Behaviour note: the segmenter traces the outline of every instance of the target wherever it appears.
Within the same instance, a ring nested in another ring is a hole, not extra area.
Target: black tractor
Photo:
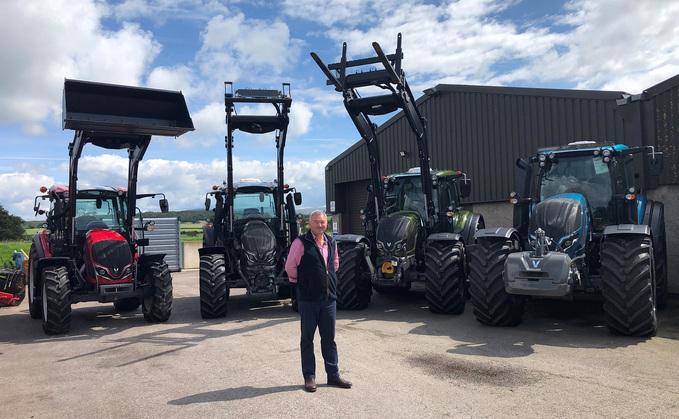
[[[519,171],[515,191],[510,194],[514,209],[514,227],[486,229],[478,231],[471,255],[470,289],[472,305],[478,322],[494,326],[512,326],[521,323],[526,298],[571,300],[588,294],[602,296],[607,326],[614,333],[636,336],[655,335],[657,328],[656,308],[666,305],[668,291],[666,246],[663,203],[646,199],[633,163],[633,155],[648,152],[648,174],[658,176],[662,167],[662,154],[649,147],[630,148],[624,145],[583,141],[562,146],[542,149],[534,156],[516,160]]]
[[[460,199],[469,196],[471,183],[464,173],[450,170],[433,170],[430,166],[425,120],[420,114],[401,67],[402,55],[400,33],[395,54],[386,55],[377,42],[372,43],[377,57],[347,60],[347,46],[344,42],[341,61],[327,66],[315,53],[310,53],[328,79],[327,83],[343,94],[345,107],[366,144],[369,158],[371,180],[366,207],[360,215],[365,227],[365,235],[340,235],[336,237],[340,259],[338,275],[338,307],[346,309],[363,309],[370,303],[372,288],[380,292],[408,290],[415,281],[425,281],[427,299],[431,312],[460,314],[465,308],[467,281],[466,244],[473,240],[474,233],[484,226],[483,216],[462,209]],[[382,176],[376,127],[369,116],[385,115],[401,109],[411,128],[419,149],[419,166],[405,173]],[[386,93],[361,96],[357,90],[366,88]],[[351,67],[359,71],[353,74],[346,74]]]
[[[154,135],[176,137],[194,129],[183,95],[179,92],[70,80],[65,80],[63,128],[75,130],[75,136],[69,147],[69,186],[42,187],[34,206],[35,213],[48,216],[44,228],[33,236],[29,256],[28,291],[29,311],[32,318],[41,319],[44,331],[49,334],[66,333],[71,327],[71,304],[84,301],[113,302],[118,311],[136,310],[141,304],[144,317],[148,322],[164,322],[170,317],[172,305],[172,280],[163,254],[142,254],[149,241],[143,237],[143,231],[152,228],[153,221],[144,222],[137,206],[137,199],[161,196],[160,211],[168,212],[168,204],[163,194],[137,194],[137,177],[139,165]],[[126,187],[78,187],[78,164],[86,144],[113,150],[128,150],[128,181]],[[49,200],[49,209],[41,209],[40,202]],[[139,219],[135,228],[135,213]]]
[[[215,201],[214,216],[203,227],[203,247],[199,249],[200,261],[200,309],[202,318],[225,317],[231,288],[245,288],[248,294],[274,294],[281,298],[287,298],[292,296],[290,283],[284,268],[290,244],[299,235],[300,227],[295,207],[302,202],[301,194],[284,182],[284,153],[291,102],[290,84],[284,83],[281,91],[271,90],[239,89],[234,92],[232,82],[225,82],[225,96],[227,135],[225,139],[227,154],[227,180],[207,194],[205,208],[209,211],[212,197]],[[277,178],[272,182],[263,182],[258,179],[244,179],[237,183],[233,182],[233,133],[236,129],[251,134],[265,134],[275,131],[277,151]],[[275,111],[275,115],[253,115],[237,114],[236,103],[247,104],[271,104]]]

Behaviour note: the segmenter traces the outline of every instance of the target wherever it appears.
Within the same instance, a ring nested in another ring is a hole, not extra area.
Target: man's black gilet
[[[334,269],[335,247],[335,240],[325,233],[325,239],[328,245],[328,267],[327,271],[320,250],[316,244],[315,239],[311,231],[309,231],[304,235],[299,237],[304,247],[304,253],[297,268],[297,296],[300,301],[309,301],[336,300],[337,275]]]

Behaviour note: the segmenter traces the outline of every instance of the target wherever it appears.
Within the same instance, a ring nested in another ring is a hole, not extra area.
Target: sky
[[[345,41],[350,59],[375,56],[372,44],[376,40],[387,54],[395,52],[397,35],[402,32],[403,70],[416,99],[427,88],[442,83],[472,85],[625,91],[634,95],[679,73],[679,0],[446,0],[249,0],[0,0],[0,144],[0,206],[25,220],[39,220],[32,210],[40,187],[68,183],[68,146],[75,132],[62,129],[62,101],[64,78],[182,91],[196,130],[178,137],[154,137],[139,170],[138,193],[165,192],[172,211],[203,208],[206,193],[226,178],[224,82],[233,82],[234,89],[281,89],[282,83],[290,83],[292,103],[285,155],[285,180],[303,194],[302,208],[325,208],[324,172],[326,164],[361,139],[343,106],[342,95],[326,84],[326,78],[309,55],[315,51],[325,63],[338,62]],[[251,135],[234,132],[234,179],[251,178],[273,181],[276,169],[276,151],[274,135]],[[86,145],[80,165],[79,185],[126,185],[127,158],[124,152],[103,150]],[[237,108],[240,114],[272,112],[257,106]],[[141,200],[141,210],[159,210],[152,200]]]

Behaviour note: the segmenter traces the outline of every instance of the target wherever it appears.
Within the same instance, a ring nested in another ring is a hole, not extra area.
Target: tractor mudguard
[[[62,266],[68,268],[69,260],[71,260],[67,257],[48,257],[46,258],[42,258],[38,260],[36,267],[36,281],[39,283],[41,277],[41,273],[45,268],[55,266]]]
[[[221,247],[206,247],[200,248],[198,249],[199,255],[200,256],[210,255],[215,254],[223,254],[227,253],[225,248],[220,246]]]
[[[618,225],[613,225],[605,227],[603,233],[604,237],[609,235],[626,234],[642,235],[651,236],[651,229],[648,225],[624,224]]]
[[[470,212],[466,218],[464,226],[462,230],[461,234],[464,240],[465,245],[473,244],[474,240],[475,233],[479,230],[478,227],[485,227],[485,223],[482,215],[477,213],[472,213]]]
[[[493,237],[509,239],[513,234],[518,236],[518,230],[512,227],[497,227],[495,228],[487,228],[478,230],[474,236],[474,239],[485,238],[491,238]]]
[[[211,226],[203,225],[202,229],[203,233],[203,241],[205,245],[214,245],[215,241],[214,230],[214,226]]]
[[[147,263],[161,262],[167,254],[141,254],[139,257],[139,266],[143,266]]]
[[[455,233],[449,233],[445,232],[443,233],[435,233],[428,236],[425,241],[425,247],[429,242],[438,241],[450,241],[448,242],[456,241],[460,241],[464,242],[462,235]]]
[[[352,242],[354,243],[367,242],[368,240],[365,236],[361,235],[353,234],[344,234],[342,235],[338,235],[334,237],[335,241],[338,242]]]

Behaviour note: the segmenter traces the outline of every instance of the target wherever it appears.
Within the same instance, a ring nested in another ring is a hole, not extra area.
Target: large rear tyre
[[[466,281],[464,244],[460,242],[433,241],[426,244],[425,257],[425,278],[426,284],[425,295],[431,312],[442,314],[461,314],[464,310],[466,301],[465,294]]]
[[[657,329],[653,251],[651,238],[646,236],[614,236],[604,237],[601,248],[601,269],[603,288],[604,309],[606,318],[606,325],[612,333],[634,336],[655,336]]]
[[[142,310],[144,318],[149,322],[153,323],[166,321],[170,318],[173,299],[173,287],[168,264],[164,261],[158,262],[151,262],[145,267],[144,271],[146,276],[147,288],[142,298]]]
[[[41,281],[42,285],[42,315],[43,321],[42,325],[44,332],[50,335],[66,333],[70,330],[71,310],[71,290],[67,268],[60,266],[54,266],[43,269]]]
[[[339,256],[340,261],[337,275],[338,279],[337,288],[337,306],[339,309],[352,310],[358,310],[365,309],[369,304],[371,299],[372,287],[370,280],[365,277],[363,273],[367,272],[367,267],[365,261],[365,245],[361,243],[353,247],[338,246]]]
[[[518,251],[519,245],[515,240],[500,238],[486,238],[477,240],[471,252],[470,269],[470,290],[472,307],[477,320],[481,323],[492,326],[515,326],[521,323],[525,301],[523,296],[508,294],[505,289],[503,276],[504,266],[508,254]]]
[[[41,299],[38,296],[39,282],[37,276],[37,271],[38,255],[34,244],[32,244],[29,253],[29,272],[27,273],[28,279],[27,289],[28,291],[28,298],[29,312],[32,319],[42,319],[43,316]]]
[[[200,310],[202,318],[216,318],[225,317],[227,312],[227,303],[229,298],[230,290],[226,283],[226,277],[225,256],[221,254],[208,254],[200,257],[200,270],[199,277],[200,299]]]

